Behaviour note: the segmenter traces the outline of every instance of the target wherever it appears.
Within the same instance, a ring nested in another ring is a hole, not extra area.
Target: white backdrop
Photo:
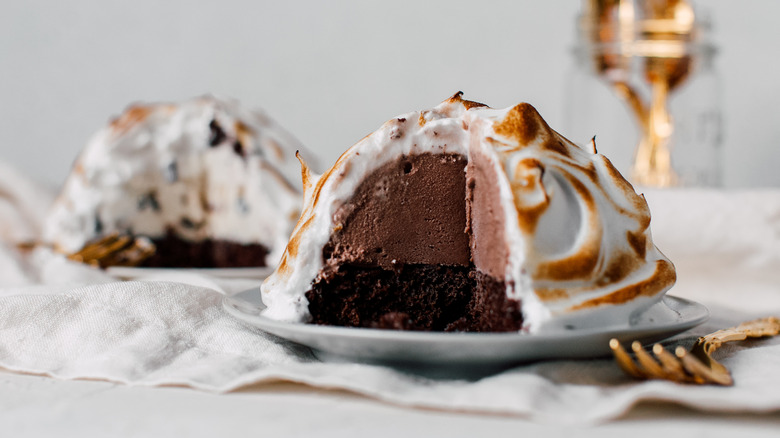
[[[432,106],[460,89],[468,97],[500,108],[524,101],[532,102],[553,127],[562,127],[565,77],[575,36],[574,25],[580,4],[574,1],[351,1],[253,1],[249,0],[183,1],[138,0],[133,2],[0,0],[0,158],[54,186],[64,179],[75,156],[92,133],[134,101],[177,100],[206,93],[234,96],[249,106],[261,106],[330,164],[339,153],[396,114]],[[717,62],[724,88],[726,186],[780,186],[780,116],[775,104],[780,96],[778,46],[780,42],[780,2],[773,0],[734,1],[707,0],[720,50]]]

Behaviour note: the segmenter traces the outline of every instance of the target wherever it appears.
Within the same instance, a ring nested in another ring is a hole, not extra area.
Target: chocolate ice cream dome
[[[432,109],[398,116],[346,151],[329,171],[318,177],[303,164],[304,208],[277,270],[261,285],[266,317],[285,321],[363,327],[455,331],[542,331],[596,327],[627,323],[631,314],[655,303],[675,283],[675,268],[652,243],[648,205],[604,156],[571,143],[550,128],[531,105],[524,103],[501,111],[462,99],[459,93]]]

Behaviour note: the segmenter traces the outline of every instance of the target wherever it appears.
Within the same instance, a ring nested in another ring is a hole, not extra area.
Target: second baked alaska
[[[498,111],[461,98],[461,92],[432,109],[398,116],[346,151],[323,176],[313,175],[303,162],[304,208],[277,270],[261,285],[266,317],[284,321],[346,326],[441,331],[530,331],[599,327],[627,323],[631,314],[655,303],[675,283],[675,268],[652,243],[648,205],[603,155],[581,149],[552,130],[529,103]]]
[[[237,100],[204,96],[175,103],[135,104],[94,135],[77,160],[45,223],[43,240],[62,253],[73,254],[113,234],[149,238],[154,244],[154,254],[142,262],[149,267],[220,268],[251,267],[273,265],[279,261],[288,237],[300,212],[300,189],[290,182],[298,179],[299,165],[293,154],[303,146],[262,111],[245,109]],[[107,266],[118,262],[109,258],[100,262]]]

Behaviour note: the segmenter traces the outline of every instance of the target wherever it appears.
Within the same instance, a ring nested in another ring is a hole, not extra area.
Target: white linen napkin
[[[141,281],[118,282],[99,271],[67,260],[42,248],[26,254],[9,241],[0,244],[0,367],[13,371],[43,374],[62,379],[101,379],[133,385],[185,385],[204,391],[225,392],[255,383],[282,380],[351,391],[398,405],[520,415],[557,422],[594,422],[615,418],[643,400],[669,401],[704,410],[762,412],[780,409],[780,338],[752,341],[724,347],[718,357],[731,369],[736,383],[734,387],[691,386],[662,381],[637,382],[625,377],[611,359],[540,362],[521,366],[476,381],[432,379],[376,365],[320,362],[309,350],[246,326],[226,314],[221,307],[222,294],[236,292],[257,283],[217,279],[181,270]],[[707,324],[670,342],[689,345],[696,336],[752,318],[780,313],[780,261],[778,255],[780,192],[657,191],[647,195],[654,214],[653,229],[658,246],[677,262],[680,282],[671,293],[709,304],[713,317]],[[13,193],[14,183],[0,186],[0,193]],[[0,216],[0,226],[12,223]],[[19,205],[21,197],[5,205]]]

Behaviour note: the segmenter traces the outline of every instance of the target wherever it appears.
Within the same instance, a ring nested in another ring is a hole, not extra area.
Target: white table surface
[[[194,437],[259,436],[271,437],[288,436],[327,437],[362,436],[380,437],[417,436],[489,436],[530,436],[553,437],[559,436],[638,437],[686,436],[729,437],[778,436],[780,432],[780,413],[763,414],[706,414],[669,404],[643,403],[616,421],[594,426],[534,423],[522,418],[420,410],[397,407],[345,392],[314,389],[301,385],[286,383],[265,384],[222,395],[175,387],[157,388],[133,387],[98,381],[63,381],[45,377],[0,372],[0,437],[58,436],[62,438],[97,436],[190,436]]]

